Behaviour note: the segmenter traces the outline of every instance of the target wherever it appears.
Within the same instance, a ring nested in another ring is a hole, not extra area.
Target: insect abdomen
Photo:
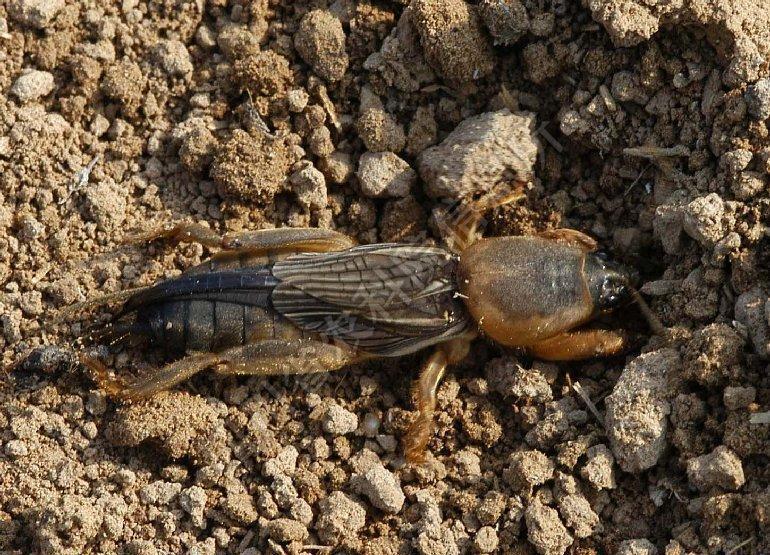
[[[136,311],[137,322],[154,344],[176,352],[213,352],[267,338],[291,338],[301,335],[294,326],[276,314],[269,297],[277,282],[271,275],[269,265],[232,271],[208,272],[186,274],[163,283],[129,301],[129,310]]]
[[[247,344],[259,339],[287,337],[301,335],[293,326],[282,318],[276,316],[266,301],[264,306],[258,306],[218,300],[196,299],[187,299],[161,303],[145,308],[137,316],[145,322],[151,339],[154,343],[179,352],[216,352],[230,347]]]

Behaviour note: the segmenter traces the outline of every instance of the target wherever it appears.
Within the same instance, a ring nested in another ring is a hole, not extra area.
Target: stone
[[[343,435],[354,432],[358,427],[358,419],[357,415],[336,404],[331,404],[327,410],[323,418],[322,425],[324,431],[333,435]]]
[[[192,73],[193,67],[189,52],[184,44],[177,40],[162,40],[154,47],[153,52],[163,70],[171,76],[178,77],[183,77]]]
[[[417,178],[416,172],[403,160],[391,152],[366,152],[361,157],[357,174],[362,192],[365,196],[373,198],[400,198],[408,195]]]
[[[327,10],[316,9],[306,14],[300,22],[299,27],[294,36],[294,45],[300,56],[312,67],[314,72],[326,81],[332,82],[339,81],[344,75],[349,63],[348,57],[345,47],[345,35],[340,21],[334,14]]]
[[[365,525],[366,511],[362,504],[340,491],[334,491],[327,497],[320,501],[319,506],[320,513],[315,526],[320,540],[325,544],[335,545],[346,537],[355,536],[360,529]]]
[[[682,223],[684,231],[704,248],[712,248],[725,234],[722,218],[724,214],[724,203],[721,197],[714,192],[708,195],[696,198],[684,207],[683,219]]]
[[[653,543],[646,539],[629,539],[621,542],[618,547],[617,555],[658,555],[658,551]]]
[[[295,194],[300,205],[305,211],[313,211],[323,209],[327,203],[327,194],[326,181],[324,175],[310,163],[308,162],[303,168],[293,173],[290,177],[291,189]]]
[[[27,102],[35,100],[47,95],[54,89],[54,78],[52,74],[46,71],[30,70],[21,74],[14,82],[9,91],[13,95],[21,102]]]
[[[535,499],[526,510],[524,516],[527,529],[527,538],[539,555],[563,555],[574,540],[562,523],[555,509],[542,504],[539,500]]]
[[[494,39],[495,44],[506,45],[511,45],[517,42],[529,29],[530,23],[526,9],[520,0],[482,0],[478,5],[479,12],[487,28]]]
[[[405,500],[405,496],[395,475],[380,465],[374,465],[362,474],[355,474],[351,479],[351,487],[357,492],[367,497],[373,506],[387,513],[396,514],[400,512]]]
[[[762,78],[748,86],[744,98],[747,105],[748,112],[755,120],[764,120],[770,117],[770,78]]]
[[[745,481],[741,460],[737,455],[722,444],[710,453],[687,460],[687,474],[690,484],[700,491],[706,492],[715,487],[730,491],[734,491],[741,487]]]
[[[443,142],[422,152],[418,158],[418,171],[425,184],[426,192],[430,197],[460,199],[476,193],[487,192],[500,182],[515,179],[526,181],[531,176],[538,151],[538,144],[533,134],[535,119],[534,115],[522,113],[512,113],[506,109],[494,112],[488,112],[466,119],[457,126]]]
[[[668,421],[667,417],[671,410],[669,399],[671,393],[668,384],[668,379],[679,374],[681,370],[681,362],[678,351],[667,348],[641,355],[627,364],[612,392],[605,400],[606,408],[605,424],[610,441],[610,445],[622,469],[627,472],[637,473],[652,467],[656,464],[666,445],[665,441]]]
[[[9,15],[21,23],[39,29],[44,29],[48,27],[58,13],[66,4],[65,0],[17,0],[9,2],[8,8]]]

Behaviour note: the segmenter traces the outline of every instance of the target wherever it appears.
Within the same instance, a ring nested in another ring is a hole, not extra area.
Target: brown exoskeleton
[[[594,240],[575,230],[559,229],[527,237],[481,238],[478,227],[489,201],[481,201],[455,234],[448,249],[397,244],[355,245],[348,237],[329,230],[285,228],[220,236],[200,225],[182,224],[144,234],[139,240],[164,238],[197,243],[222,249],[209,260],[168,281],[86,304],[90,305],[112,300],[126,301],[107,334],[115,340],[139,337],[184,356],[130,385],[111,377],[102,362],[82,354],[81,361],[92,369],[108,395],[130,401],[146,398],[210,367],[223,374],[277,375],[329,371],[372,357],[395,357],[435,347],[413,389],[419,414],[404,440],[407,459],[420,460],[432,432],[437,388],[447,366],[465,358],[472,340],[481,334],[504,346],[524,349],[534,357],[549,360],[574,360],[618,353],[626,343],[622,332],[582,327],[600,313],[610,310],[633,294],[627,274],[597,255]]]

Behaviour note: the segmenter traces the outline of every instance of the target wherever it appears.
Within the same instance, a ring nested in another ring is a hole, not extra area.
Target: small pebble
[[[184,44],[177,40],[162,40],[154,47],[154,53],[163,69],[171,76],[184,76],[192,73],[193,67],[189,52]]]
[[[658,551],[653,543],[646,539],[631,539],[621,542],[618,547],[617,555],[658,555]]]
[[[336,404],[331,404],[327,410],[322,423],[323,430],[327,433],[339,436],[354,432],[358,427],[358,418],[356,414],[351,412]]]
[[[733,491],[741,487],[745,481],[741,460],[729,449],[722,444],[710,453],[690,459],[687,464],[687,474],[690,484],[698,490],[705,492],[715,487]]]
[[[40,29],[47,28],[60,10],[65,7],[65,0],[17,0],[9,2],[8,8],[10,15],[18,21],[26,25]]]
[[[308,104],[309,96],[305,90],[301,89],[295,89],[288,91],[287,98],[288,108],[290,112],[297,113],[302,112]]]
[[[320,515],[316,524],[319,537],[323,543],[333,545],[339,542],[342,538],[354,535],[365,525],[366,511],[362,504],[340,491],[335,491],[319,503]]]
[[[475,533],[473,545],[477,552],[482,553],[491,553],[497,549],[499,541],[496,530],[490,526],[483,526]]]
[[[408,195],[417,178],[416,172],[403,160],[391,152],[367,152],[362,155],[359,164],[357,175],[361,187],[361,191],[365,196],[375,198],[383,198],[404,197]]]
[[[26,443],[22,440],[12,440],[8,441],[5,447],[5,452],[9,457],[14,458],[20,458],[28,455],[28,449]]]
[[[363,474],[356,474],[351,479],[351,485],[355,491],[367,497],[374,507],[386,512],[394,514],[400,512],[405,500],[405,496],[395,475],[380,465],[373,465],[370,469]]]
[[[729,410],[739,410],[747,408],[750,404],[754,402],[756,397],[756,390],[753,386],[745,387],[734,387],[728,386],[724,388],[723,397],[724,406]]]
[[[13,95],[17,97],[19,101],[24,102],[35,100],[48,94],[54,89],[54,78],[52,74],[45,71],[31,70],[24,73],[18,77],[11,87],[9,92]]]
[[[745,99],[748,111],[751,116],[758,120],[763,120],[770,117],[770,78],[763,78],[758,80],[754,83],[748,86],[745,95]]]
[[[293,173],[290,177],[291,189],[295,194],[300,205],[304,210],[309,211],[319,210],[325,207],[327,203],[327,194],[326,181],[324,175],[310,163],[308,162],[303,168]]]

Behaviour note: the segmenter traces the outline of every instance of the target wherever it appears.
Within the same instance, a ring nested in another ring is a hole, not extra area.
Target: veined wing
[[[340,340],[361,350],[383,356],[396,356],[412,352],[461,334],[469,324],[463,303],[455,298],[454,268],[458,259],[443,249],[396,244],[379,244],[357,247],[344,251],[325,254],[300,254],[275,263],[272,273],[280,282],[272,292],[272,303],[275,310],[301,328]]]

